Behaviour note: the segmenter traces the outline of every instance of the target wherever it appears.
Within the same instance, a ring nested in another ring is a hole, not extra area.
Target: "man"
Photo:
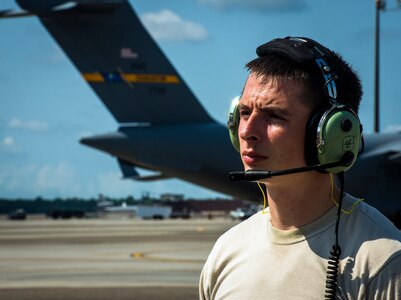
[[[342,192],[333,182],[330,172],[341,174],[351,166],[359,149],[344,152],[352,158],[347,159],[339,169],[328,167],[315,171],[298,173],[257,180],[265,185],[268,201],[268,208],[232,228],[218,239],[202,271],[200,282],[200,299],[325,299],[401,299],[401,234],[382,214],[362,201]],[[274,40],[258,48],[258,58],[246,64],[250,72],[236,110],[239,114],[239,124],[230,124],[235,128],[233,144],[239,143],[239,150],[245,170],[283,170],[320,164],[320,152],[329,138],[322,139],[311,147],[305,144],[313,144],[330,118],[332,109],[341,116],[357,112],[362,93],[358,77],[343,59],[309,38],[288,38]],[[337,121],[345,138],[351,128],[359,127],[353,124],[355,115],[351,122]],[[341,146],[355,143],[357,149],[358,143],[353,137]],[[313,150],[319,159],[308,157]],[[328,268],[329,261],[334,264],[334,268]],[[317,122],[317,129],[309,124]]]

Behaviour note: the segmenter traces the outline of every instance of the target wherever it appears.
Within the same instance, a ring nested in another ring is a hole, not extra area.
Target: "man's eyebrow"
[[[289,111],[286,109],[281,108],[276,106],[269,106],[267,107],[258,107],[257,109],[265,113],[269,113],[269,114],[273,113],[278,114],[282,116],[286,116],[290,115]],[[246,110],[250,109],[250,106],[241,102],[239,102],[238,107],[239,110]]]
[[[278,107],[272,106],[268,106],[270,107],[262,107],[258,109],[261,111],[267,113],[276,113],[283,116],[288,116],[290,114],[288,110]]]
[[[243,103],[239,102],[238,107],[240,109],[248,109],[249,107],[249,106]]]

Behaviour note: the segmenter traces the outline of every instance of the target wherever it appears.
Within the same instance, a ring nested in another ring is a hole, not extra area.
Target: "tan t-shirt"
[[[328,257],[335,240],[334,230],[337,208],[335,207],[319,219],[299,229],[284,231],[276,229],[271,226],[269,213],[260,212],[229,230],[218,239],[203,268],[199,285],[200,299],[324,299]],[[388,220],[375,209],[364,203],[359,203],[350,215],[342,214],[339,230],[339,243],[341,247],[340,268],[338,279],[337,299],[401,299],[401,232]],[[356,199],[346,194],[342,205],[345,210],[350,210]]]

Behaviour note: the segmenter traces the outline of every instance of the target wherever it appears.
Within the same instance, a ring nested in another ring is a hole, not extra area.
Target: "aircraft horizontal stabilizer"
[[[0,13],[0,18],[10,18],[23,17],[36,15],[32,13],[27,11],[16,11],[9,9],[6,10],[1,10]]]
[[[159,172],[154,173],[156,174],[146,175],[141,175],[137,170],[135,165],[125,161],[118,159],[118,162],[121,170],[123,174],[123,178],[126,179],[132,179],[138,181],[151,181],[170,178],[166,176]]]

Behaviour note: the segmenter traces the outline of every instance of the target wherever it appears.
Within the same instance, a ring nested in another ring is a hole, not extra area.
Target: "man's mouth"
[[[267,160],[268,158],[267,156],[254,152],[248,151],[244,151],[242,154],[242,159],[244,163],[250,165],[259,163]]]

